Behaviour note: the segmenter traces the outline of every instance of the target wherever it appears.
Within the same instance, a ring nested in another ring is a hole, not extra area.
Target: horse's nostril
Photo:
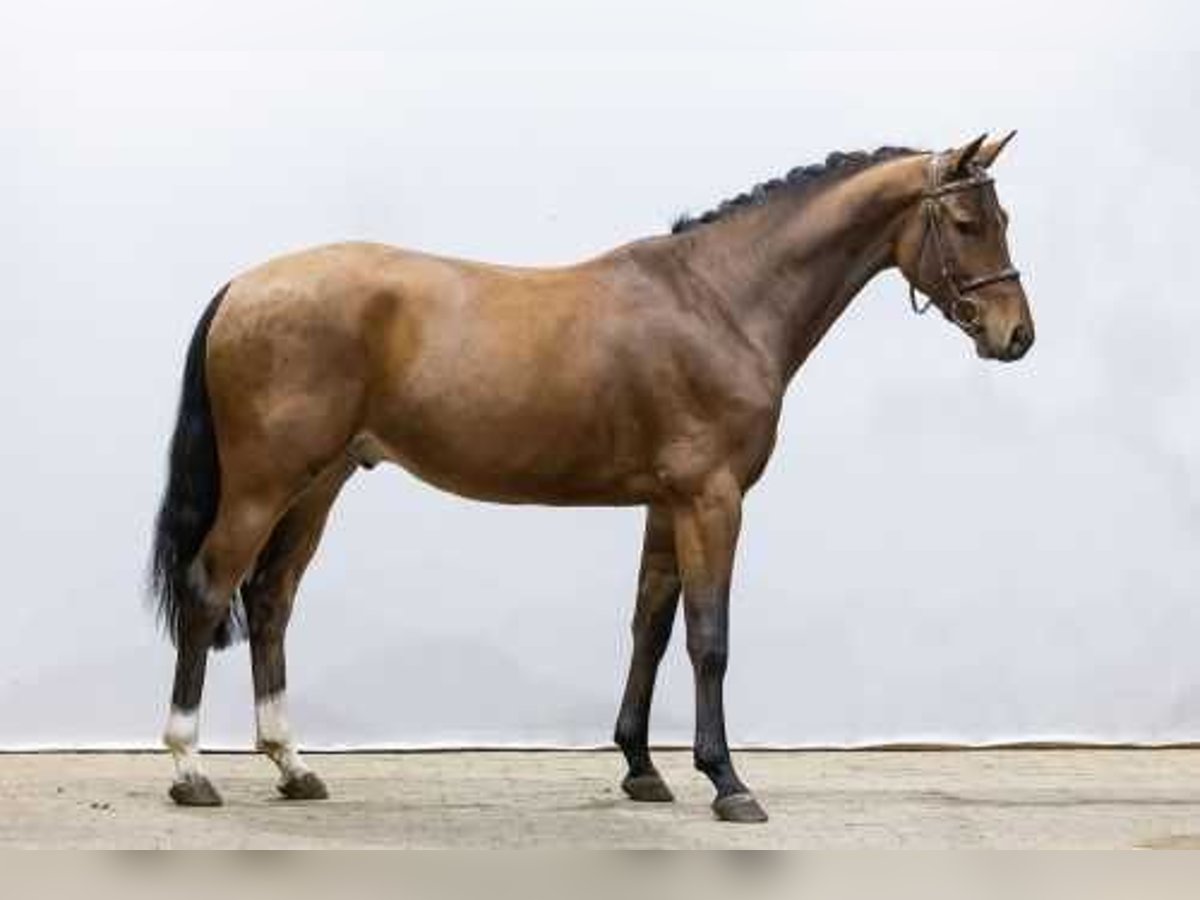
[[[1017,357],[1024,353],[1028,348],[1032,341],[1032,336],[1028,327],[1023,324],[1018,324],[1012,331],[1008,348],[1010,356]]]

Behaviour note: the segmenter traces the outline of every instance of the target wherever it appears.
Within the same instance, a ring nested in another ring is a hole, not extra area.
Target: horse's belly
[[[639,427],[633,378],[619,359],[625,334],[614,326],[611,304],[582,300],[570,291],[515,286],[508,280],[482,283],[470,278],[411,296],[394,308],[387,329],[377,332],[366,429],[385,449],[388,457],[429,482],[462,495],[495,501],[561,504],[620,504],[645,502],[654,485],[647,443]]]
[[[602,409],[564,410],[552,402],[511,402],[493,405],[469,392],[445,393],[435,405],[401,404],[393,415],[374,417],[367,430],[388,458],[433,485],[466,497],[499,502],[568,505],[619,505],[643,503],[653,496],[657,481],[637,450],[636,434],[630,422],[606,421]]]

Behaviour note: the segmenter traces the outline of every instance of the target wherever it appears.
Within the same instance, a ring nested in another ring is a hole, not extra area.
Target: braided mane
[[[698,216],[682,215],[672,223],[671,234],[680,234],[728,217],[742,210],[760,206],[780,195],[808,193],[816,187],[830,184],[875,165],[897,158],[914,155],[922,151],[901,147],[883,146],[874,151],[836,152],[829,154],[823,163],[795,167],[783,176],[764,181],[748,191],[726,200],[714,208]]]

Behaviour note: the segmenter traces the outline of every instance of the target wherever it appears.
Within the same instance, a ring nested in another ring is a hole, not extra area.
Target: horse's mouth
[[[1001,350],[996,350],[980,337],[976,337],[975,341],[976,353],[980,359],[989,360],[1005,363],[1013,363],[1023,358],[1028,350],[1028,345],[1015,349],[1006,348]]]

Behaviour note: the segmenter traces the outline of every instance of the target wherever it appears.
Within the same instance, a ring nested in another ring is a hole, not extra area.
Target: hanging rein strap
[[[938,158],[931,159],[929,171],[929,186],[922,192],[922,207],[926,222],[917,261],[918,273],[925,256],[927,243],[932,239],[939,263],[940,282],[949,288],[953,304],[957,306],[967,295],[981,288],[999,282],[1020,280],[1019,270],[1010,266],[992,273],[961,279],[957,276],[951,255],[947,254],[941,228],[942,206],[939,199],[949,194],[981,188],[993,183],[993,179],[981,170],[970,176],[938,185],[939,173]],[[922,304],[918,302],[916,286],[910,281],[910,303],[914,312],[920,315],[925,314],[934,302],[931,296]]]

